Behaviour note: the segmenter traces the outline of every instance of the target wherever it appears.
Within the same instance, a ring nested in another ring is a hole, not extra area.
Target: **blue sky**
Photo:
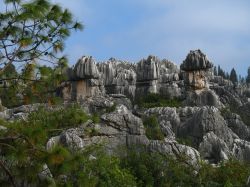
[[[124,60],[136,62],[150,54],[156,55],[161,58],[165,58],[179,64],[184,60],[190,49],[201,49],[215,65],[220,64],[226,71],[230,71],[234,66],[239,74],[246,75],[247,69],[250,65],[250,0],[51,0],[71,10],[77,20],[81,21],[85,26],[84,32],[72,33],[71,37],[67,40],[65,52],[68,56],[72,65],[83,55],[92,55],[97,61],[103,61],[113,57]]]

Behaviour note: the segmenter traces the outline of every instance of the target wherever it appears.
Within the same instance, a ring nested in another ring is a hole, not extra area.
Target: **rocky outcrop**
[[[195,90],[203,89],[208,87],[208,80],[209,74],[213,74],[211,72],[211,67],[212,69],[213,65],[207,58],[205,54],[203,54],[200,50],[196,50],[194,51],[190,51],[186,58],[181,65],[180,68],[182,71],[182,75],[185,83],[187,87],[189,87]]]
[[[74,73],[72,78],[79,79],[98,79],[100,75],[95,63],[94,59],[90,56],[91,57],[83,56],[82,58],[78,60],[78,61],[74,67],[73,71]]]
[[[184,82],[186,88],[184,92],[186,97],[184,104],[186,105],[193,106],[204,106],[206,105],[220,107],[223,105],[220,102],[219,98],[214,91],[209,89],[209,81],[213,78],[213,74],[212,69],[213,65],[207,58],[205,54],[203,54],[200,50],[196,50],[194,51],[190,51],[186,58],[183,62],[180,67],[181,68],[181,72]]]
[[[175,65],[171,62],[165,59],[161,60],[155,56],[150,56],[146,59],[142,59],[137,65],[136,72],[137,76],[136,85],[136,96],[139,97],[146,94],[151,93],[157,93],[161,95],[169,98],[178,97],[181,95],[181,88],[179,87],[180,79],[179,75],[179,71],[176,65]]]
[[[243,121],[246,125],[250,126],[250,102],[247,102],[245,103],[238,108],[239,113]]]
[[[118,131],[124,132],[129,134],[140,135],[144,134],[144,129],[143,124],[141,119],[135,116],[123,105],[118,105],[116,108],[116,110],[114,112],[105,114],[101,116],[101,120],[110,126],[114,128],[120,130]]]
[[[186,107],[180,108],[160,107],[148,109],[143,113],[147,116],[157,116],[160,126],[165,135],[168,140],[174,141],[183,140],[180,142],[189,142],[193,148],[197,149],[201,155],[202,158],[209,161],[211,163],[217,163],[223,160],[226,160],[232,157],[235,157],[242,160],[248,161],[247,155],[249,150],[248,145],[249,145],[248,138],[248,127],[241,122],[240,118],[236,119],[232,118],[232,116],[227,117],[223,117],[220,112],[216,107],[210,106],[204,107]],[[244,133],[241,131],[245,131]]]
[[[184,102],[183,103],[184,105],[191,106],[211,106],[220,107],[224,105],[220,102],[220,99],[213,90],[206,88],[202,90],[197,90],[193,91],[191,90],[187,90],[185,91],[185,95],[186,97]]]
[[[137,64],[136,71],[137,76],[136,89],[136,96],[139,97],[144,94],[151,93],[157,93],[158,91],[158,81],[160,73],[159,70],[160,61],[157,57],[153,56],[149,56],[147,59],[143,59]]]
[[[78,60],[78,61],[74,67],[68,69],[67,73],[68,81],[63,83],[61,87],[62,87],[62,96],[65,101],[79,101],[81,102],[84,98],[94,96],[100,95],[104,94],[104,90],[103,85],[99,78],[100,74],[96,65],[96,63],[92,57],[83,56],[82,58]]]
[[[99,63],[97,64],[99,71],[101,74],[101,79],[105,88],[107,94],[121,94],[125,95],[130,98],[134,98],[135,94],[136,82],[136,78],[135,65],[124,61],[120,61],[113,58],[112,58],[108,61],[103,63]]]

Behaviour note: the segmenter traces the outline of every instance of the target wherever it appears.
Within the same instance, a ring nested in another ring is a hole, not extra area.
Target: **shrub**
[[[139,105],[139,107],[147,108],[158,107],[178,107],[182,106],[182,101],[180,99],[176,98],[172,99],[168,99],[163,97],[158,94],[154,94],[152,93],[140,98],[139,98],[137,102],[135,103]]]
[[[160,126],[158,122],[158,120],[156,116],[149,116],[151,117],[146,117],[143,121],[144,126],[146,129],[146,135],[149,139],[156,140],[162,140],[164,139],[164,135],[161,130]]]
[[[115,111],[117,105],[115,104],[114,104],[111,106],[106,108],[105,111],[106,113],[110,113]]]

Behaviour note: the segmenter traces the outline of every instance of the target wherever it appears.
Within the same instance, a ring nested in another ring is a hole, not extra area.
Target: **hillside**
[[[57,95],[64,101],[60,104],[37,103],[10,108],[1,106],[0,119],[0,149],[2,170],[0,172],[0,184],[22,186],[36,186],[40,183],[44,184],[82,186],[226,186],[240,186],[249,185],[250,167],[250,86],[245,83],[234,83],[229,80],[214,74],[213,64],[201,50],[190,51],[180,67],[165,59],[161,60],[155,56],[151,56],[136,63],[132,63],[112,58],[105,62],[96,62],[93,57],[84,56],[72,67],[64,71],[65,78],[57,89]]]

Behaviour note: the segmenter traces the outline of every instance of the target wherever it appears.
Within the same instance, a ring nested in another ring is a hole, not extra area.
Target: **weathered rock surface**
[[[239,112],[240,114],[242,119],[246,125],[250,126],[250,102],[248,102],[240,106],[238,110],[241,112]]]
[[[190,51],[186,58],[183,62],[180,67],[183,72],[182,73],[183,78],[186,85],[191,88],[195,90],[206,88],[208,87],[208,78],[211,73],[212,76],[211,69],[213,66],[213,65],[207,58],[205,54],[203,54],[200,50],[196,50],[194,51]]]
[[[75,66],[73,70],[74,74],[73,78],[80,79],[98,79],[100,75],[98,69],[94,60],[90,55],[90,57],[84,56],[80,59],[79,59]]]
[[[214,91],[206,88],[206,89],[201,90],[197,90],[193,91],[188,90],[185,92],[186,98],[183,103],[188,106],[209,106],[222,107],[223,105],[220,101],[219,97],[218,96]]]
[[[77,101],[81,102],[84,98],[94,96],[103,95],[105,91],[104,90],[102,82],[99,78],[100,74],[96,65],[96,63],[92,57],[83,56],[81,59],[80,58],[74,67],[68,69],[67,73],[68,81],[63,83],[61,87],[62,87],[62,91],[61,91],[63,99],[68,102],[69,101]]]
[[[143,124],[141,119],[135,116],[123,105],[118,105],[115,111],[111,113],[105,114],[101,116],[101,120],[108,124],[110,126],[121,131],[125,132],[129,134],[140,135],[144,134],[144,129]]]
[[[157,116],[161,129],[167,139],[174,141],[179,139],[191,141],[192,147],[196,148],[200,153],[202,158],[209,161],[211,163],[216,163],[222,160],[226,160],[231,157],[235,157],[242,160],[249,161],[246,157],[248,153],[248,148],[249,142],[247,141],[249,137],[248,136],[249,131],[247,126],[238,118],[238,121],[230,116],[224,119],[221,115],[220,111],[216,107],[210,106],[206,106],[204,107],[191,107],[177,108],[161,107],[153,108],[149,109],[144,112],[147,116],[153,115]],[[245,133],[241,132],[245,130]]]
[[[124,61],[120,61],[113,58],[112,57],[109,61],[102,63],[98,63],[98,68],[101,74],[101,79],[103,82],[107,94],[121,94],[126,95],[131,98],[134,98],[135,94],[136,82],[136,78],[135,65]]]

